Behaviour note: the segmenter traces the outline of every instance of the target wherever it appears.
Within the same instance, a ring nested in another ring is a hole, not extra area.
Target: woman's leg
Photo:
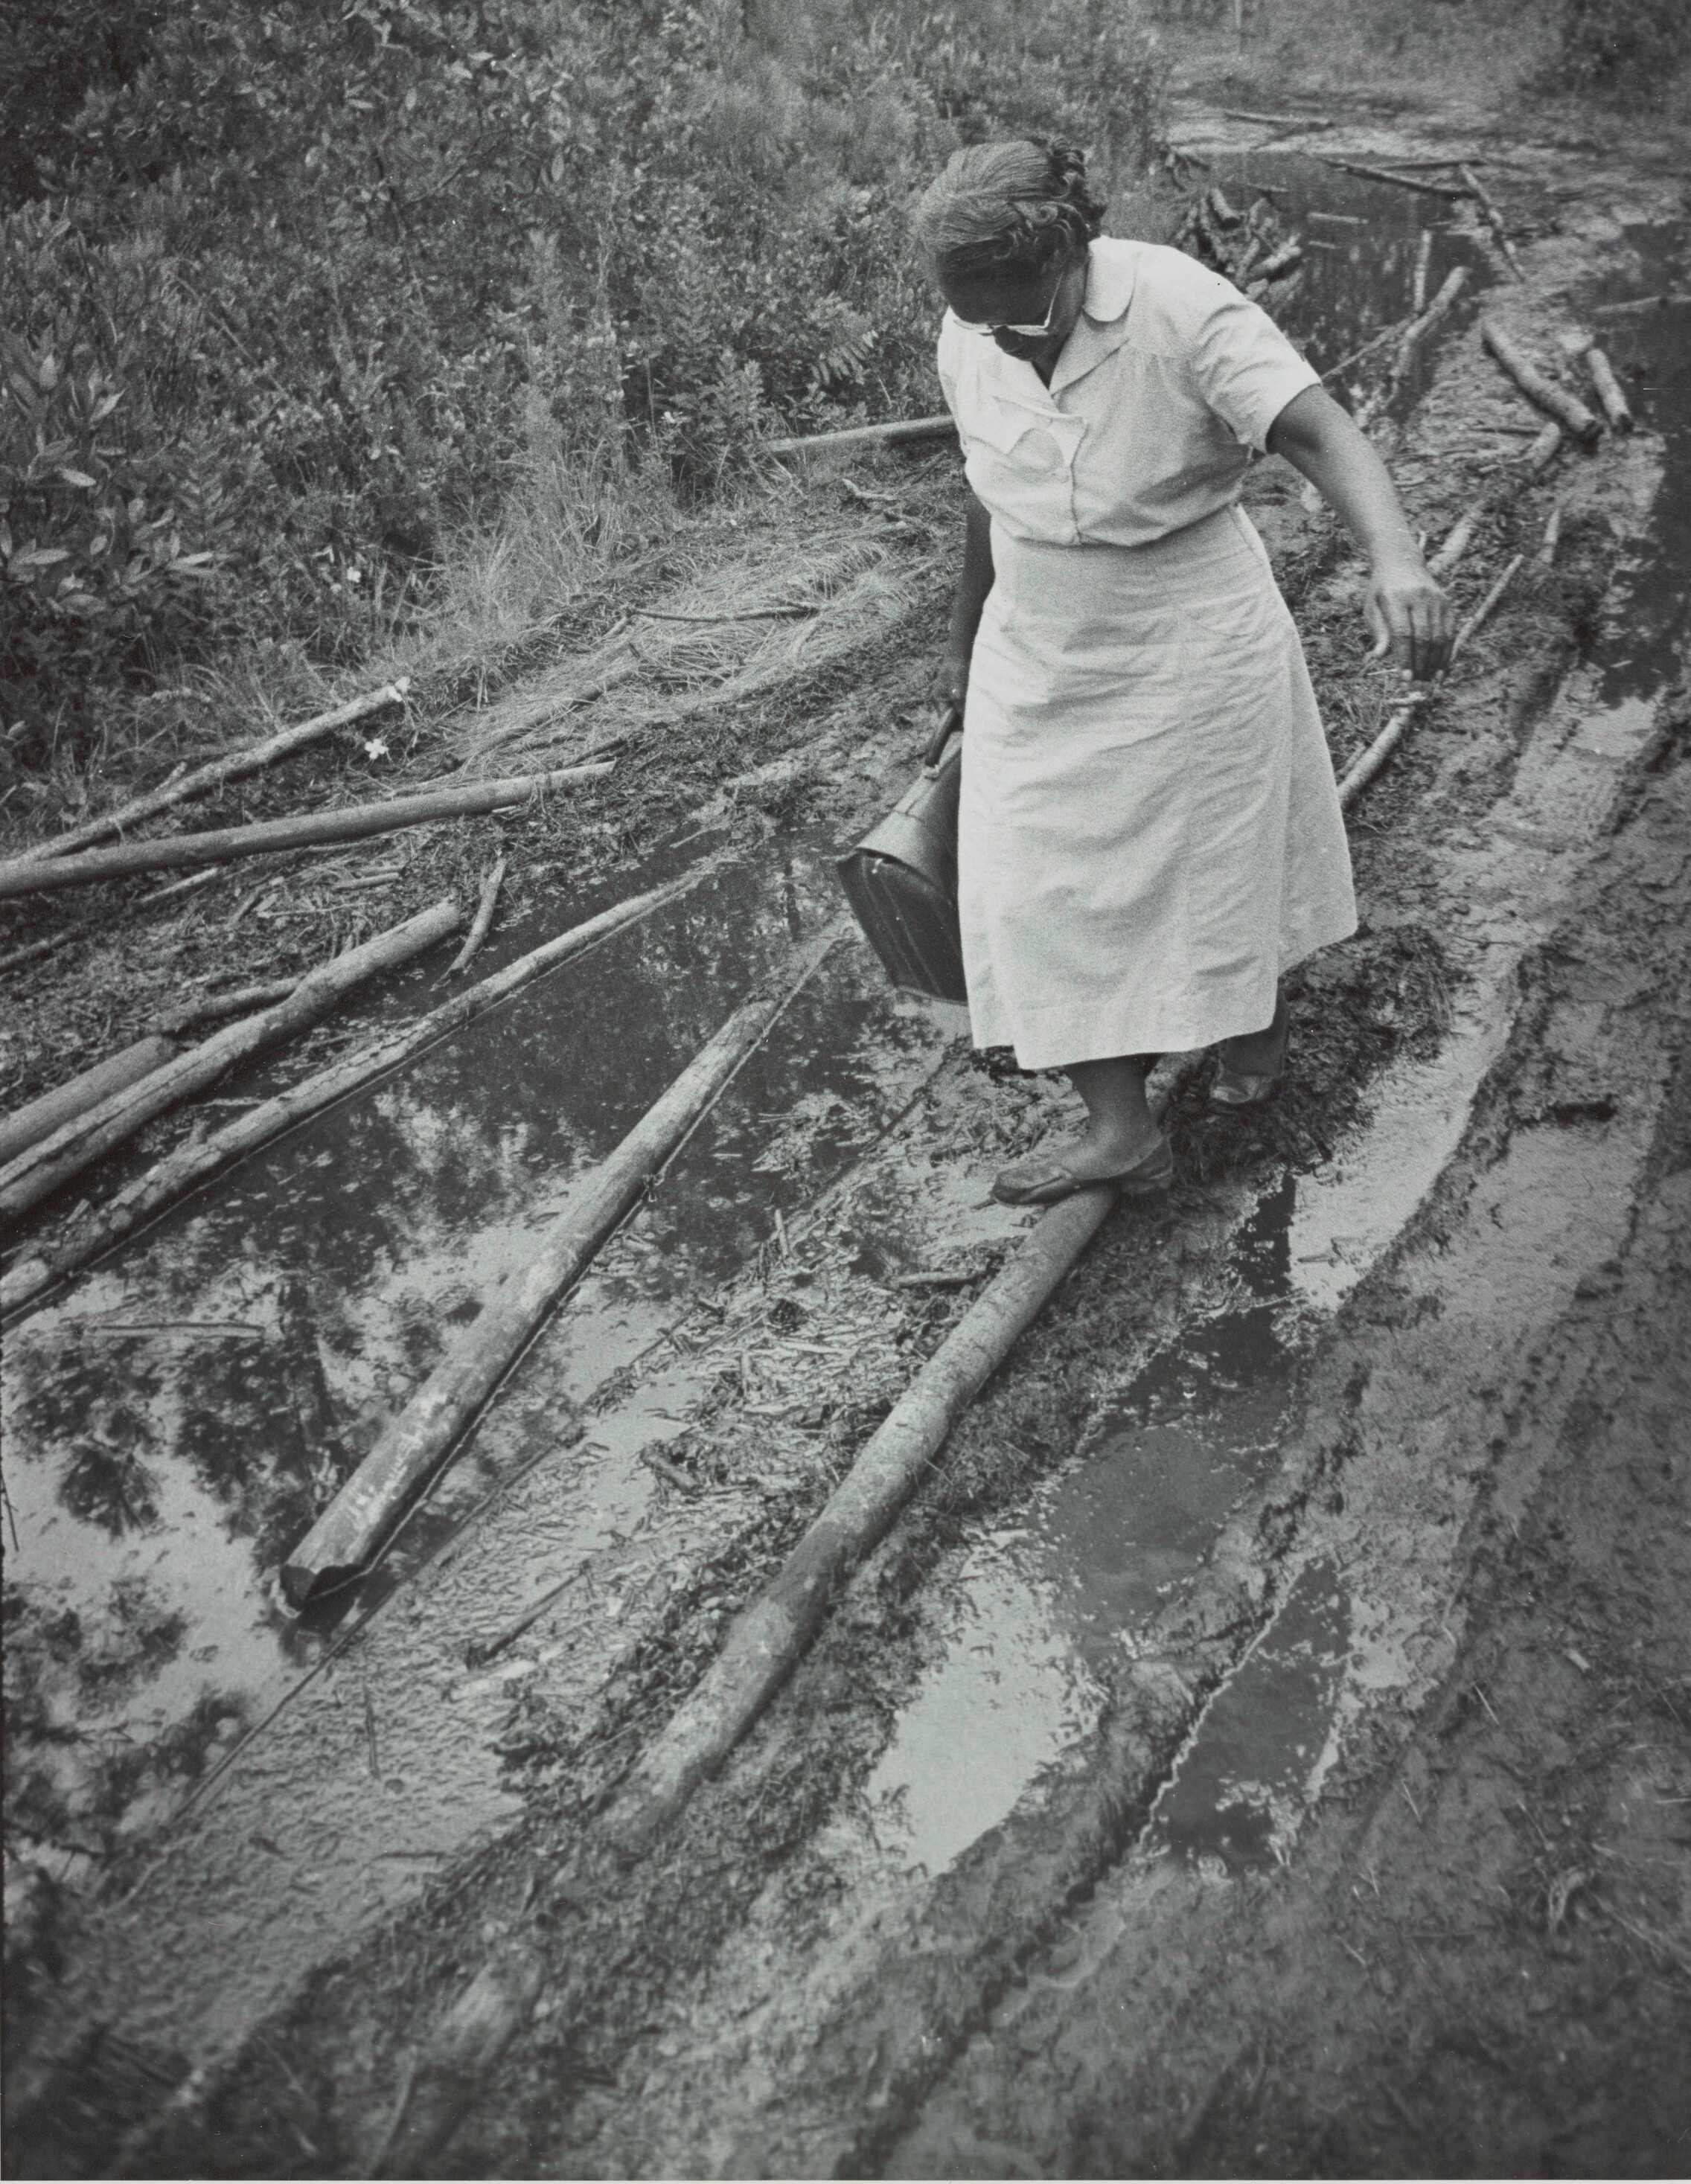
[[[1059,1156],[1077,1173],[1100,1176],[1118,1173],[1141,1158],[1158,1139],[1158,1133],[1146,1100],[1147,1078],[1156,1056],[1118,1056],[1071,1065],[1064,1072],[1088,1108],[1088,1125],[1079,1139],[1059,1150]]]
[[[1219,1050],[1225,1067],[1241,1075],[1275,1074],[1283,1062],[1288,1026],[1287,1009],[1283,993],[1277,989],[1274,1013],[1269,1022],[1258,1031],[1231,1038],[1220,1042]]]

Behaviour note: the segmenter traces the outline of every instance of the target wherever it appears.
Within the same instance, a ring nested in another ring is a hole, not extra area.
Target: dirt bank
[[[606,1860],[591,1817],[1019,1225],[979,1203],[984,1171],[1051,1122],[1059,1089],[969,1058],[953,1025],[886,1001],[850,960],[509,1389],[388,1589],[335,1630],[292,1639],[275,1715],[244,1696],[226,1751],[204,1723],[193,1797],[164,1829],[121,1771],[52,1780],[28,1815],[37,1847],[70,1844],[73,1876],[37,1855],[19,1925],[19,2174],[346,2174],[376,2159],[421,2034],[494,1947],[536,1967],[540,2000],[504,2060],[468,2091],[443,2173],[913,2175],[1664,2167],[1686,2127],[1684,1807],[1691,1789],[1683,1412],[1687,1029],[1691,1021],[1682,384],[1655,323],[1613,322],[1645,430],[1523,482],[1517,460],[1534,423],[1461,320],[1393,426],[1406,497],[1434,538],[1477,504],[1476,542],[1454,588],[1465,608],[1515,551],[1530,563],[1437,711],[1359,809],[1353,833],[1365,930],[1298,983],[1298,1041],[1286,1095],[1259,1122],[1210,1115],[1202,1063],[1164,1067],[1181,1183],[1167,1209],[1121,1211],[955,1439],[932,1489],[849,1589],[812,1657],[660,1852],[633,1870]],[[409,1084],[351,1127],[372,1208],[385,1174],[410,1224],[366,1210],[365,1255],[311,1266],[326,1303],[322,1369],[351,1451],[438,1352],[480,1268],[755,965],[708,938],[731,922],[749,955],[792,944],[827,913],[816,845],[851,834],[902,780],[920,735],[957,484],[948,458],[890,458],[825,478],[749,541],[723,515],[697,541],[700,562],[597,603],[561,656],[418,737],[416,767],[628,749],[603,789],[561,810],[420,844],[393,881],[394,913],[512,847],[515,914],[628,885],[633,851],[672,833],[787,860],[766,887],[737,882],[456,1076]],[[1675,192],[1644,165],[1516,144],[1499,188],[1528,263],[1486,297],[1543,354],[1595,303],[1678,280]],[[281,1265],[354,1172],[309,1195],[319,1150],[247,1178],[54,1307],[44,1372],[101,1314],[267,1324],[267,1295],[226,1295],[229,1241],[279,1205]],[[1356,567],[1336,530],[1264,465],[1256,511],[1305,632],[1341,764],[1366,744],[1395,694],[1357,661]],[[447,1123],[470,1085],[591,1078],[592,1100],[555,1095],[475,1157]],[[702,650],[619,620],[656,596],[669,612],[795,603],[806,644],[736,623]],[[44,962],[31,1065],[75,1044],[102,972],[50,983]],[[278,1543],[305,1490],[296,1433],[232,1537]],[[27,1601],[17,1648],[48,1703],[73,1674]],[[1354,133],[1373,163],[1485,148],[1424,133]],[[1186,131],[1249,178],[1250,131]],[[505,1640],[561,1575],[579,1586]],[[808,527],[806,577],[776,558]]]

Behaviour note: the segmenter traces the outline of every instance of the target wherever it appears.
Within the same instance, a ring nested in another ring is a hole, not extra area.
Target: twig
[[[1303,118],[1275,115],[1242,109],[1223,109],[1225,117],[1286,130],[1289,133],[1325,131],[1339,125],[1335,120],[1324,117]]]
[[[764,619],[801,618],[814,616],[823,610],[818,604],[773,606],[769,608],[710,614],[690,614],[637,607],[630,610],[641,617],[687,624],[708,625],[742,622]]]
[[[532,1628],[561,1595],[579,1580],[589,1564],[584,1561],[576,1570],[547,1591],[542,1596],[492,1639],[467,1646],[465,1653],[466,1665],[472,1669],[482,1667],[499,1655]]]
[[[917,1290],[933,1287],[946,1288],[964,1286],[980,1278],[981,1269],[952,1271],[930,1269],[913,1272],[892,1278],[890,1286],[902,1290]]]
[[[1507,264],[1516,280],[1524,282],[1526,277],[1517,254],[1509,237],[1501,212],[1494,201],[1469,165],[1459,164],[1458,171],[1469,192],[1477,202],[1487,223],[1493,233]]]
[[[1397,186],[1415,192],[1448,199],[1457,199],[1469,194],[1465,187],[1435,183],[1329,154],[1318,153],[1314,155],[1325,164],[1362,178]]]
[[[484,880],[477,907],[466,941],[443,976],[449,978],[465,969],[479,950],[490,928],[502,880],[506,868],[506,858],[500,854]]]
[[[1592,308],[1591,315],[1599,318],[1621,317],[1649,313],[1670,307],[1691,303],[1691,295],[1665,292],[1648,297],[1597,305]]]
[[[1562,503],[1559,500],[1553,504],[1537,558],[1540,565],[1548,567],[1554,565],[1560,539],[1563,514]]]
[[[801,455],[836,448],[878,444],[899,445],[952,437],[957,430],[953,419],[948,415],[851,428],[812,437],[772,439],[763,443],[762,453],[773,455]]]
[[[1394,711],[1376,738],[1348,770],[1337,786],[1342,805],[1349,805],[1378,774],[1418,713],[1431,702],[1444,682],[1444,673],[1416,692]],[[1459,632],[1452,647],[1449,665],[1453,666],[1457,658],[1488,617],[1526,558],[1518,554],[1512,560]]]
[[[1481,321],[1482,343],[1526,398],[1579,440],[1589,443],[1600,436],[1601,426],[1596,416],[1575,397],[1553,384],[1526,359],[1511,340],[1490,319]]]
[[[363,1705],[369,1769],[372,1779],[380,1780],[380,1769],[374,1706],[367,1676],[363,1685]]]
[[[208,790],[259,769],[375,710],[403,701],[410,678],[402,679],[211,762],[61,836],[37,844],[21,854],[19,862],[56,858],[111,834],[121,834],[125,828]]]

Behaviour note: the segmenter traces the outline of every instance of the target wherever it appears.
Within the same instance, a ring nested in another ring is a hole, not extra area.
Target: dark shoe
[[[1002,1172],[991,1185],[991,1198],[1011,1206],[1049,1206],[1085,1189],[1108,1184],[1126,1196],[1147,1195],[1169,1188],[1174,1178],[1172,1149],[1160,1135],[1147,1153],[1128,1168],[1104,1177],[1080,1176],[1060,1161],[1036,1157]]]

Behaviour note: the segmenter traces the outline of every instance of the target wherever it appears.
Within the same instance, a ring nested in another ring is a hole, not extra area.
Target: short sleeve
[[[1266,313],[1219,276],[1206,273],[1191,347],[1192,366],[1199,393],[1209,409],[1227,425],[1242,443],[1265,452],[1268,432],[1289,401],[1321,380]]]
[[[942,324],[937,346],[936,365],[943,398],[957,427],[963,452],[967,455],[969,443],[960,410],[957,365],[957,333],[948,313]]]

